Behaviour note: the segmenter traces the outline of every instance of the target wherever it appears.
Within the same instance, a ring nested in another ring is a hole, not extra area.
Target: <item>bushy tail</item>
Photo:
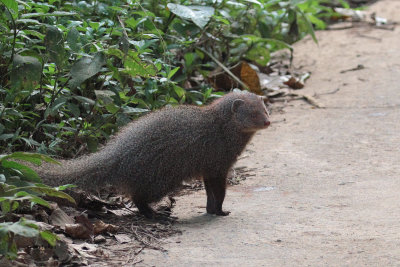
[[[70,160],[63,160],[59,161],[62,165],[58,165],[49,163],[44,163],[40,166],[35,166],[33,167],[42,179],[45,184],[52,186],[56,186],[68,184],[73,184],[86,189],[92,189],[100,185],[103,185],[111,182],[112,177],[110,173],[113,169],[114,162],[117,162],[111,157],[107,157],[107,151],[101,151],[87,156],[83,156],[79,158]]]

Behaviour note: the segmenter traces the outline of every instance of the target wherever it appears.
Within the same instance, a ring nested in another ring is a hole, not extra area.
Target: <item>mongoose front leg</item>
[[[229,215],[230,211],[223,211],[222,209],[222,205],[225,197],[226,187],[226,176],[213,176],[211,177],[205,177],[204,179],[205,187],[207,195],[207,207],[206,209],[208,214],[215,214],[219,216],[225,216]]]

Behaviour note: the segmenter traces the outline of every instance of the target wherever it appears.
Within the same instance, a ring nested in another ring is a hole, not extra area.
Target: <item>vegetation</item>
[[[0,158],[0,201],[1,205],[0,252],[12,258],[16,256],[15,234],[26,236],[40,236],[51,244],[55,243],[55,237],[49,233],[40,231],[32,222],[23,219],[11,222],[9,215],[27,204],[49,205],[41,196],[48,195],[74,200],[61,191],[69,186],[51,188],[40,183],[40,179],[34,171],[20,162],[38,164],[42,161],[53,161],[48,157],[38,154],[30,154],[15,151],[32,151],[44,154],[72,157],[86,150],[95,151],[99,145],[119,128],[140,115],[163,106],[187,103],[200,105],[223,93],[215,92],[209,82],[210,73],[222,66],[225,71],[244,59],[263,67],[269,62],[271,53],[280,49],[292,49],[290,44],[310,34],[315,41],[314,28],[322,29],[326,26],[322,19],[333,12],[321,4],[322,0],[246,0],[166,1],[98,0],[94,1],[28,0],[0,0],[0,148],[2,154],[10,154]]]
[[[16,151],[34,151],[51,155],[60,154],[65,157],[70,157],[87,148],[91,151],[97,150],[98,144],[132,119],[161,106],[185,103],[202,104],[216,95],[207,81],[209,73],[221,63],[229,68],[243,59],[265,66],[270,58],[270,53],[279,49],[290,48],[290,44],[308,34],[314,37],[313,26],[324,29],[325,23],[319,19],[331,11],[320,5],[319,0],[292,0],[184,1],[178,4],[161,1],[62,1],[58,0],[42,1],[0,0],[0,145],[4,153]]]
[[[74,199],[61,191],[73,185],[69,185],[53,188],[41,184],[41,180],[37,173],[30,168],[19,162],[27,162],[38,165],[43,161],[57,163],[57,162],[46,156],[39,154],[33,154],[21,152],[16,152],[9,155],[0,157],[0,203],[1,207],[0,226],[0,254],[5,255],[9,258],[15,258],[17,255],[17,246],[15,240],[16,235],[31,238],[35,237],[45,239],[50,245],[54,246],[57,239],[55,235],[48,231],[41,231],[35,223],[24,218],[13,218],[11,213],[19,209],[25,209],[30,206],[31,208],[36,204],[49,208],[49,203],[40,196],[44,195],[62,198],[66,199],[74,203]],[[17,219],[20,221],[13,222]]]

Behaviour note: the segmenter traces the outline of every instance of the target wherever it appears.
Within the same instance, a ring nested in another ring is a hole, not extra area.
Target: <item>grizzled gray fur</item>
[[[198,177],[203,177],[207,194],[207,212],[211,214],[222,215],[230,214],[221,210],[225,195],[227,173],[256,131],[269,126],[268,114],[261,97],[247,92],[234,92],[226,95],[207,106],[201,108],[196,106],[180,106],[176,108],[165,108],[142,117],[130,123],[124,128],[98,152],[72,160],[61,161],[62,166],[56,166],[45,164],[37,170],[46,183],[53,185],[58,185],[70,183],[75,184],[85,189],[91,189],[108,184],[115,186],[131,197],[141,213],[148,217],[153,217],[154,213],[149,204],[157,201],[176,189],[184,182]]]

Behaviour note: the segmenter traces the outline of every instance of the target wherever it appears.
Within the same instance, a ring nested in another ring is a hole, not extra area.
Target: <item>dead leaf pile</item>
[[[35,238],[16,237],[16,242],[20,248],[17,260],[9,261],[4,258],[0,258],[0,266],[82,266],[94,264],[98,266],[111,266],[131,264],[137,260],[137,255],[145,248],[162,249],[161,239],[179,232],[172,228],[173,218],[163,223],[147,220],[138,214],[137,210],[132,210],[126,206],[135,206],[124,197],[107,193],[106,197],[93,196],[86,193],[77,197],[85,207],[65,207],[51,201],[51,208],[35,207],[32,214],[16,214],[17,217],[40,220],[37,224],[42,231],[51,231],[57,235],[58,239],[55,247],[51,247],[48,243],[43,240]],[[169,200],[171,204],[158,208],[166,214],[170,214],[173,200]],[[86,209],[92,200],[96,211]],[[100,202],[102,206],[99,212]]]

